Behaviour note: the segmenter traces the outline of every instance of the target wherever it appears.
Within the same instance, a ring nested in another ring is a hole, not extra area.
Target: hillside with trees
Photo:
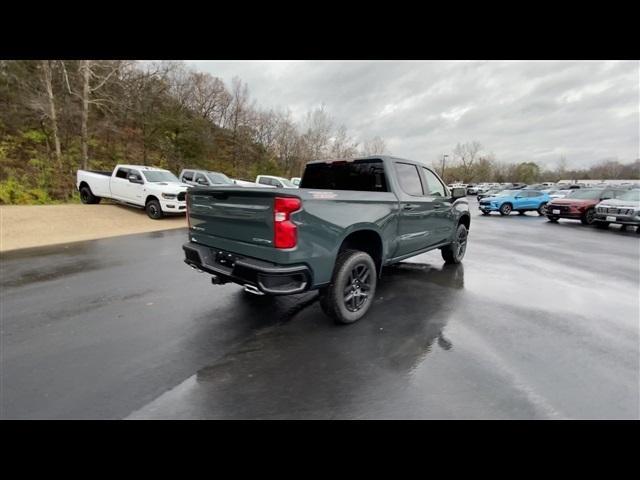
[[[300,175],[306,162],[316,159],[349,158],[360,155],[389,153],[383,138],[355,139],[345,126],[337,124],[323,106],[311,110],[301,119],[294,119],[289,110],[263,109],[251,97],[247,84],[235,77],[229,86],[219,78],[193,69],[180,62],[143,63],[133,61],[53,60],[31,61],[0,61],[0,204],[65,202],[77,198],[74,183],[76,169],[110,170],[118,163],[142,164],[166,168],[176,173],[186,167],[221,171],[234,178],[252,180],[259,173],[289,177]],[[457,145],[444,172],[446,181],[517,181],[556,180],[560,178],[639,178],[639,161],[630,165],[608,162],[586,171],[570,171],[559,166],[554,172],[542,171],[536,163],[506,164],[497,162],[494,155],[484,155],[478,142]],[[440,164],[436,161],[433,166],[441,173]]]
[[[74,195],[75,172],[78,168],[110,170],[118,163],[143,164],[166,168],[176,173],[186,167],[222,171],[234,178],[253,180],[258,173],[298,177],[308,160],[334,157],[347,158],[362,154],[379,154],[385,151],[384,139],[371,137],[360,144],[350,136],[345,126],[336,124],[323,106],[310,111],[301,122],[296,122],[288,111],[261,108],[251,99],[248,86],[237,77],[227,86],[220,78],[188,68],[182,62],[165,62],[149,64],[127,61],[4,61],[0,62],[0,203],[44,203],[70,200]]]

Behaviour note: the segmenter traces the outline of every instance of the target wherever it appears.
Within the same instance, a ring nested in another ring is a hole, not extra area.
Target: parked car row
[[[640,227],[640,189],[634,189],[614,188],[609,187],[605,188],[587,188],[576,190],[563,198],[557,198],[548,203],[546,215],[551,222],[557,222],[560,218],[578,220],[587,225],[594,225],[605,228],[612,224],[630,225]]]
[[[297,188],[301,178],[295,177],[290,180],[281,177],[265,175],[258,175],[254,183],[230,178],[223,173],[196,169],[183,169],[178,177],[168,170],[140,165],[117,165],[113,171],[99,171],[77,170],[76,186],[80,194],[80,201],[85,204],[96,204],[105,198],[127,205],[144,209],[150,218],[159,219],[168,214],[181,214],[186,212],[186,192],[189,187],[227,187],[231,186],[273,188]]]
[[[483,215],[488,215],[492,212],[497,212],[504,216],[516,211],[522,214],[528,211],[537,211],[540,216],[546,216],[550,222],[556,222],[560,219],[578,220],[585,225],[595,225],[602,228],[606,228],[611,224],[619,224],[625,226],[636,226],[640,234],[640,188],[616,187],[607,186],[601,187],[581,187],[564,190],[544,190],[534,189],[529,186],[523,189],[490,190],[484,194],[478,194],[478,207]]]

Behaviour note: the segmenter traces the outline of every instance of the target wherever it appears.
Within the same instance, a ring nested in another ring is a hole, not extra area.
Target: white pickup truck
[[[159,219],[169,213],[186,213],[186,207],[185,196],[188,185],[182,182],[170,171],[152,167],[133,165],[117,165],[113,172],[77,170],[77,185],[82,203],[87,204],[95,204],[100,202],[101,198],[108,198],[129,205],[145,209],[149,217],[153,219]]]

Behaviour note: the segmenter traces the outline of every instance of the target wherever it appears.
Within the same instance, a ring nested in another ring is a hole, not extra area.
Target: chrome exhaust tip
[[[244,286],[244,290],[249,293],[253,293],[252,294],[261,296],[265,295],[265,293],[261,291],[256,287],[252,285],[248,284],[245,284]]]

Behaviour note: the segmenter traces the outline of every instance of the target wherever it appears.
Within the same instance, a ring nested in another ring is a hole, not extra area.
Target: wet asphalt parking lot
[[[155,232],[2,254],[1,263],[1,418],[194,419],[636,419],[640,417],[639,338],[640,234],[612,227],[607,232],[566,220],[554,225],[535,214],[481,217],[471,198],[472,219],[468,250],[463,265],[445,267],[437,250],[385,270],[372,308],[365,318],[352,326],[336,326],[321,313],[316,293],[274,298],[250,296],[235,285],[211,286],[208,275],[196,273],[182,262],[186,230]]]

